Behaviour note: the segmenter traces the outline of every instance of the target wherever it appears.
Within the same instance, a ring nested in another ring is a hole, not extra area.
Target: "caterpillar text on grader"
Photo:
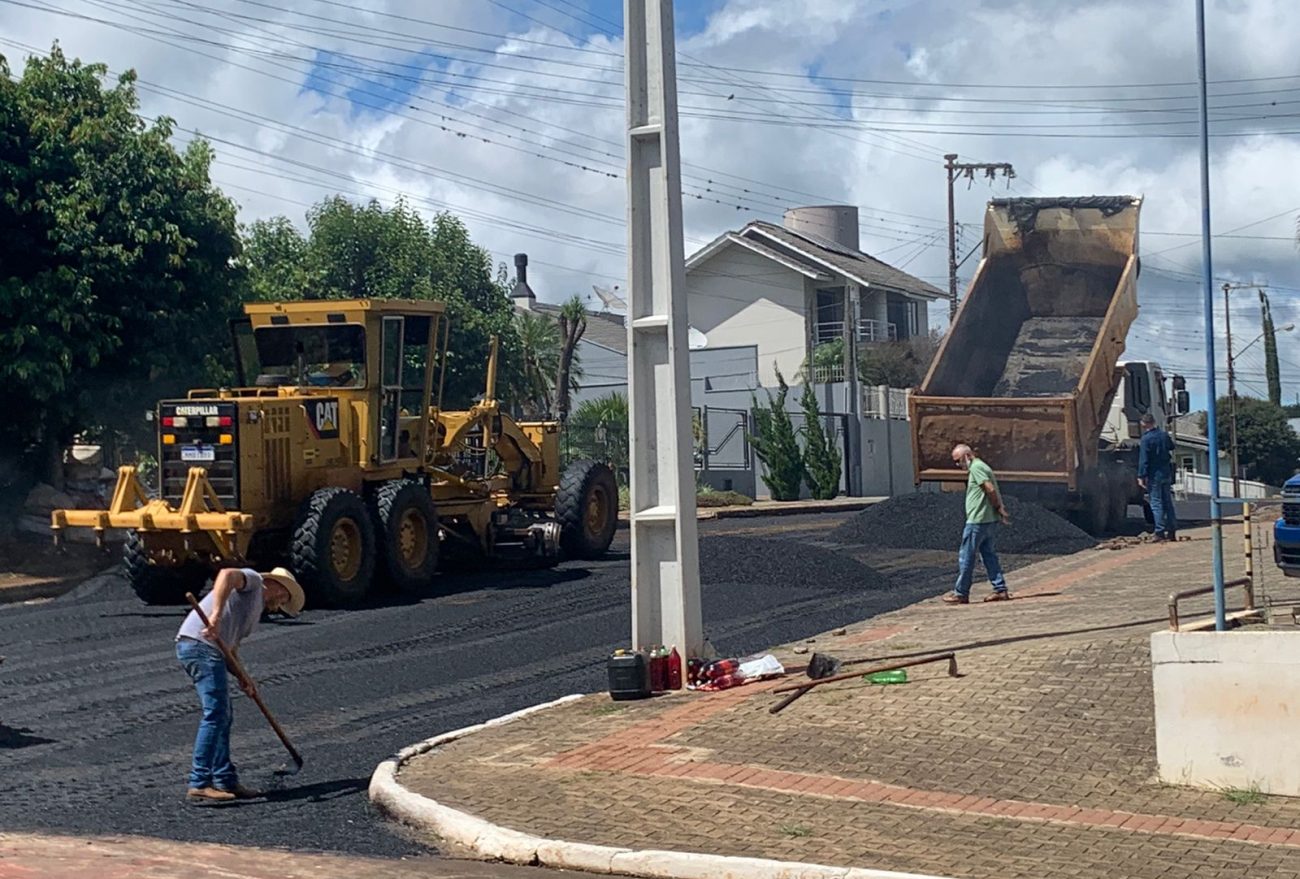
[[[132,467],[122,467],[108,510],[55,510],[51,516],[56,539],[63,528],[128,529],[124,558],[127,576],[136,593],[148,603],[182,603],[187,591],[199,592],[214,568],[231,563],[267,564],[287,560],[316,606],[347,606],[383,585],[414,595],[433,594],[441,551],[455,547],[487,559],[511,545],[546,559],[599,557],[607,550],[617,524],[617,486],[606,464],[580,460],[560,473],[558,423],[514,421],[495,398],[497,346],[493,339],[483,398],[465,412],[440,409],[449,325],[440,302],[348,300],[248,304],[233,329],[241,388],[191,391],[186,399],[163,401],[157,407],[160,497],[151,500]]]

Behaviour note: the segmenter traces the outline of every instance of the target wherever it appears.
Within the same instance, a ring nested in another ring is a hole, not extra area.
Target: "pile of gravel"
[[[843,523],[831,535],[832,540],[847,545],[880,546],[924,550],[957,549],[965,521],[964,492],[929,492],[898,496],[869,507]],[[1065,555],[1095,546],[1095,539],[1060,516],[1034,503],[1008,496],[1004,498],[1012,520],[1010,525],[999,529],[995,544],[999,552],[1011,554]]]
[[[844,553],[787,539],[724,535],[702,535],[700,543],[700,562],[701,582],[705,584],[737,584],[763,586],[779,584],[784,588],[824,588],[829,584],[840,584],[843,588],[864,589],[888,589],[892,584],[887,577]]]

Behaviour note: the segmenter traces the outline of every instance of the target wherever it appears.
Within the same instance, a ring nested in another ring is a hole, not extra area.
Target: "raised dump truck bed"
[[[909,399],[916,481],[960,481],[965,475],[953,467],[950,455],[954,443],[968,442],[996,469],[1003,482],[1061,486],[1059,507],[1089,506],[1079,493],[1102,494],[1101,504],[1120,505],[1106,496],[1115,477],[1098,473],[1099,437],[1120,380],[1116,366],[1136,312],[1138,198],[1115,197],[1008,199],[991,201],[985,216],[985,253],[952,326],[918,392]]]

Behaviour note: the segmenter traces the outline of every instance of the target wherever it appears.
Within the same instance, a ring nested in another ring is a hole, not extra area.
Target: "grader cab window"
[[[291,385],[305,387],[359,388],[366,386],[365,332],[363,327],[350,324],[339,325],[273,326],[258,328],[254,334],[258,362],[257,386]]]

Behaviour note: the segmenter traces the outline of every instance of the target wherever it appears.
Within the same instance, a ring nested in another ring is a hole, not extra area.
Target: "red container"
[[[650,688],[653,692],[663,692],[668,689],[668,658],[661,647],[654,647],[649,650],[649,666]]]
[[[682,687],[682,662],[680,654],[674,646],[667,658],[667,682],[669,690],[680,690]]]

